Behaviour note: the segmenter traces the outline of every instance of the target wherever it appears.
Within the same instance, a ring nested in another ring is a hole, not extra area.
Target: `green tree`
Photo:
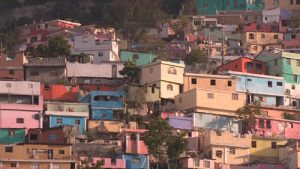
[[[243,120],[245,126],[244,127],[244,132],[249,131],[255,126],[256,122],[256,116],[261,114],[260,109],[260,102],[256,101],[254,103],[248,104],[240,108],[236,111],[236,115]]]
[[[126,62],[125,61],[124,68],[120,71],[118,72],[122,75],[123,75],[128,78],[130,82],[136,82],[138,81],[139,69],[136,65],[136,64],[130,61]]]
[[[145,140],[144,138],[145,143],[148,147],[149,153],[153,156],[157,163],[162,169],[166,166],[166,162],[170,160],[171,159],[173,160],[179,157],[180,154],[183,153],[186,148],[187,144],[187,143],[183,138],[184,134],[182,134],[172,135],[172,130],[171,126],[169,126],[168,122],[160,118],[156,118],[151,120],[148,127],[149,131],[145,133]]]
[[[64,37],[58,36],[59,37],[54,37],[49,39],[48,42],[48,55],[49,57],[66,56],[70,54],[70,47],[67,40],[64,39]]]
[[[192,51],[188,54],[184,60],[187,65],[192,65],[198,63],[207,63],[207,53],[205,51],[198,49],[192,49]]]

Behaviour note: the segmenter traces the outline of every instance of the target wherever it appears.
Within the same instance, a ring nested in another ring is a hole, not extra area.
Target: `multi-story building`
[[[175,98],[175,102],[178,109],[181,110],[196,112],[206,113],[220,115],[224,115],[235,116],[235,111],[239,108],[243,107],[245,105],[246,99],[246,94],[244,93],[232,91],[217,90],[205,89],[204,89],[197,88],[193,89],[176,96]],[[215,81],[211,81],[211,83],[215,83]]]
[[[73,102],[77,102],[78,100],[78,98],[79,86],[74,85],[70,86],[72,85],[52,84],[54,85],[41,84],[41,92],[43,96],[44,101],[62,101]]]
[[[150,64],[145,65],[141,66],[140,81],[142,85],[158,87],[160,91],[160,98],[165,99],[174,99],[174,96],[178,95],[180,92],[182,88],[183,82],[183,77],[184,69],[185,65],[180,63],[176,63],[164,61],[157,61]]]
[[[33,128],[42,128],[42,119],[43,101],[40,90],[40,82],[18,81],[1,81],[0,84],[0,128],[24,128],[28,129]]]
[[[45,116],[47,116],[47,119],[48,127],[51,128],[64,125],[68,125],[78,127],[80,133],[84,133],[86,131],[87,121],[87,120],[89,116],[89,104],[85,103],[73,103],[53,102],[47,102],[45,103],[46,107]]]
[[[135,51],[131,51],[121,50],[120,53],[120,59],[123,63],[124,62],[130,61],[134,63],[138,66],[144,65],[146,64],[150,64],[156,57],[156,55],[152,53],[143,52]]]
[[[64,81],[66,77],[66,59],[64,58],[28,58],[28,63],[24,64],[25,80],[43,82],[49,84],[51,84],[56,83],[60,81],[64,82]]]
[[[147,155],[148,153],[148,148],[144,142],[141,138],[141,135],[147,131],[148,130],[140,129],[129,129],[125,128],[119,135],[119,139],[122,140],[122,145],[124,153],[133,154],[142,154]]]
[[[218,67],[218,71],[233,71],[249,73],[258,74],[266,74],[267,72],[267,67],[265,63],[257,60],[245,57],[240,57],[240,58],[233,60]]]
[[[219,75],[200,74],[188,73],[184,73],[184,83],[183,90],[184,92],[188,91],[192,89],[199,88],[213,90],[219,90],[235,92],[236,90],[236,78],[232,77],[233,76]]]
[[[3,54],[0,58],[0,78],[14,79],[17,80],[24,80],[24,70],[23,66],[26,62],[27,64],[27,59],[24,53],[18,53],[13,56],[8,56],[8,54]]]
[[[0,147],[0,160],[1,158],[0,167],[3,168],[23,168],[27,169],[32,168],[39,168],[44,169],[51,168],[55,168],[74,169],[76,166],[76,162],[73,157],[72,150],[72,145],[57,145],[35,144],[23,144],[5,145],[1,144]]]
[[[208,169],[215,169],[215,162],[212,160],[208,159],[204,159],[188,157],[184,157],[179,159],[179,163],[181,164],[182,169],[205,169],[203,168]]]
[[[91,119],[96,120],[120,120],[122,116],[124,113],[125,104],[124,103],[124,93],[120,91],[92,91],[85,96],[78,100],[82,103],[89,103],[91,111],[91,116],[90,114]]]
[[[237,91],[245,93],[247,96],[247,103],[250,103],[256,101],[260,101],[261,105],[273,106],[277,106],[284,105],[285,87],[285,83],[283,78],[281,77],[262,75],[247,73],[229,71],[224,73],[228,75],[235,76],[237,79]]]
[[[0,144],[7,144],[24,143],[25,141],[25,137],[26,133],[25,128],[1,128],[0,131],[0,136],[1,134],[0,140]]]
[[[296,0],[292,0],[288,1],[284,0],[265,0],[264,3],[265,4],[264,7],[266,9],[272,9],[276,7],[280,7],[280,8],[292,11],[299,11],[300,9],[300,1]]]
[[[284,105],[289,106],[296,108],[299,108],[300,106],[300,86],[299,84],[289,83],[285,83],[285,88],[286,88],[285,92],[285,96]]]
[[[271,51],[265,51],[260,54],[256,57],[256,59],[264,62],[267,64],[267,74],[275,76],[279,76],[283,77],[286,82],[289,83],[294,83],[296,84],[300,83],[300,73],[299,69],[300,65],[300,60],[299,58],[300,54],[285,52],[279,49],[275,49]]]
[[[215,159],[215,162],[229,164],[245,164],[249,162],[250,155],[249,153],[251,146],[251,135],[249,134],[245,135],[235,134],[228,131],[220,132],[222,131],[207,130],[203,135],[203,148],[204,154],[206,154],[211,159]]]
[[[262,0],[251,1],[241,0],[220,0],[222,1],[214,0],[197,0],[197,11],[202,15],[213,15],[220,11],[234,11],[241,10],[239,11],[250,10],[258,10],[256,11],[262,10],[264,6]]]

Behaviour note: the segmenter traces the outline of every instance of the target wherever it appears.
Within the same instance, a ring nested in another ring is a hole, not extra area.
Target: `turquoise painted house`
[[[214,15],[218,13],[218,12],[225,11],[244,10],[253,10],[258,11],[263,10],[264,6],[263,0],[197,0],[197,10],[199,14],[204,15]]]
[[[275,49],[275,51],[265,51],[256,57],[256,60],[266,62],[267,66],[267,73],[268,75],[279,76],[284,78],[285,82],[290,83],[300,84],[300,54],[285,52]]]
[[[120,52],[120,59],[122,62],[126,62],[129,61],[133,62],[138,66],[139,66],[151,63],[156,57],[156,55],[151,53],[142,52],[138,52],[122,50]]]
[[[8,128],[3,128],[1,129],[0,130],[0,144],[7,144],[24,143],[25,141],[25,129],[23,128],[12,128],[6,129]]]

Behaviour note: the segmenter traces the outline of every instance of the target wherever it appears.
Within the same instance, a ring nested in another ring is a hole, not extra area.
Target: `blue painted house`
[[[149,157],[147,155],[135,154],[123,154],[121,155],[124,160],[125,158],[126,168],[127,169],[149,169]]]
[[[237,77],[237,91],[241,92],[245,92],[247,94],[247,98],[246,102],[249,103],[256,101],[260,101],[261,105],[270,106],[279,106],[284,104],[285,88],[285,82],[283,78],[281,77],[262,75],[246,73],[230,71],[226,72],[226,74],[228,74],[232,76]]]
[[[212,114],[200,113],[191,113],[193,114],[188,114],[187,116],[192,118],[193,120],[193,128],[197,130],[198,129],[208,129],[213,130],[230,131],[234,133],[240,133],[242,128],[242,122],[238,119],[232,118],[234,117],[216,115]]]
[[[24,143],[25,141],[25,129],[23,128],[1,128],[0,131],[0,144],[7,144]]]
[[[156,55],[151,53],[143,52],[137,52],[133,51],[121,50],[120,53],[120,59],[123,63],[124,62],[130,61],[133,62],[138,66],[139,66],[151,63],[156,57]]]
[[[124,92],[120,91],[92,91],[85,96],[80,99],[81,104],[82,103],[89,103],[91,110],[91,119],[96,120],[115,120],[120,119],[125,110],[124,97]]]
[[[52,102],[47,102],[49,103],[45,103],[46,107],[45,115],[47,118],[48,126],[49,128],[53,128],[59,126],[74,126],[79,128],[80,133],[84,133],[86,131],[87,121],[87,120],[89,116],[89,104],[79,103],[70,103],[56,102],[58,103]]]

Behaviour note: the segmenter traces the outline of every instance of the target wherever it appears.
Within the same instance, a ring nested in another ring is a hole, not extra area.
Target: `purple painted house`
[[[0,128],[24,128],[27,130],[33,128],[42,128],[42,120],[43,100],[40,91],[40,82],[18,81],[0,81]]]
[[[183,117],[169,116],[168,119],[169,125],[173,127],[175,129],[188,130],[192,130],[193,128],[193,118],[189,117]]]

